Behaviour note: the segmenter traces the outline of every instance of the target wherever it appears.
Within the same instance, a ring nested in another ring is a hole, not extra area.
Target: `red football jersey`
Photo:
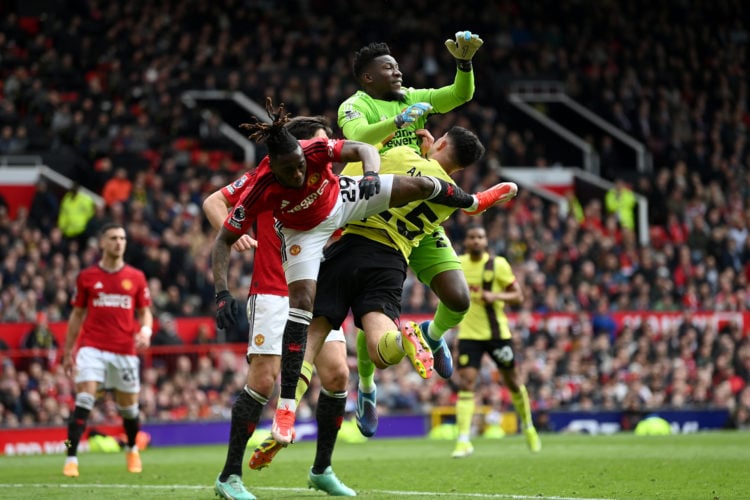
[[[76,281],[76,289],[71,302],[73,306],[87,309],[79,338],[79,347],[86,346],[120,354],[136,354],[134,336],[141,329],[135,317],[135,310],[151,306],[151,299],[145,276],[142,271],[128,265],[115,272],[106,271],[97,264],[89,267],[80,272]]]
[[[344,144],[343,140],[319,138],[299,141],[306,160],[306,180],[304,186],[298,189],[287,188],[278,183],[270,169],[268,156],[264,158],[255,170],[249,174],[248,184],[241,198],[224,222],[224,227],[237,234],[245,234],[261,212],[270,211],[286,227],[302,231],[311,229],[319,224],[328,216],[335,205],[340,192],[338,176],[333,173],[331,162],[341,161],[341,150]]]
[[[257,220],[255,237],[259,243],[255,251],[252,279],[248,294],[265,294],[283,296],[288,296],[288,290],[281,260],[280,241],[274,227],[274,220],[273,213],[266,211],[259,214]],[[244,175],[222,189],[222,193],[233,206],[242,196],[249,183],[250,173],[245,173]]]

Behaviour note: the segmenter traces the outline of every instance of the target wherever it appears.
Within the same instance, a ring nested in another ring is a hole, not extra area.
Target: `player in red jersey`
[[[63,356],[64,371],[70,377],[75,376],[76,390],[75,407],[68,424],[67,454],[63,474],[70,477],[78,477],[77,449],[90,412],[94,406],[97,389],[101,386],[106,389],[114,389],[117,409],[122,418],[127,442],[126,450],[127,468],[131,473],[140,473],[142,469],[136,438],[140,428],[138,399],[140,388],[138,351],[149,347],[153,323],[150,292],[143,272],[125,263],[124,256],[127,241],[124,226],[109,222],[103,226],[99,234],[99,244],[102,254],[98,263],[81,271],[77,278],[75,292],[72,300],[73,310],[69,318]],[[77,346],[77,356],[72,357]]]
[[[223,498],[251,498],[242,481],[242,462],[247,441],[252,436],[261,417],[262,410],[273,392],[279,372],[282,347],[282,336],[288,312],[287,286],[281,261],[280,240],[274,229],[274,220],[272,212],[263,212],[258,216],[254,233],[257,240],[244,233],[233,245],[232,249],[239,252],[255,249],[253,270],[246,310],[250,331],[247,355],[249,363],[245,387],[232,405],[232,423],[224,468],[217,478],[214,487],[216,494]],[[339,380],[348,381],[349,374],[345,341],[342,330],[337,330],[330,333],[314,362],[323,387],[340,384]],[[249,172],[207,197],[203,203],[203,211],[214,229],[220,228],[228,212],[240,198],[248,186]],[[332,131],[325,117],[294,117],[285,126],[296,138],[331,137]],[[255,450],[249,464],[252,469],[264,468],[282,447],[269,435]],[[313,370],[313,362],[306,353],[296,395],[297,402],[307,389]],[[336,478],[334,494],[348,488]],[[319,419],[319,426],[330,424]]]
[[[281,106],[275,111],[269,99],[265,106],[272,123],[243,124],[251,133],[249,138],[267,144],[269,153],[250,176],[250,185],[224,222],[212,248],[212,266],[217,302],[217,326],[223,327],[234,323],[239,305],[226,288],[230,247],[247,231],[260,213],[271,210],[276,220],[276,230],[281,239],[282,262],[289,291],[289,315],[284,329],[281,370],[281,393],[272,429],[273,438],[282,444],[289,444],[293,438],[294,413],[296,409],[295,395],[305,350],[307,330],[311,320],[318,271],[323,248],[333,232],[350,220],[366,218],[393,206],[400,206],[411,201],[426,199],[449,206],[474,210],[486,208],[498,200],[487,197],[469,195],[457,187],[435,177],[385,176],[379,178],[380,158],[375,147],[357,141],[320,139],[298,141],[284,127],[289,117]],[[360,177],[337,177],[332,171],[331,162],[362,161],[364,174]]]

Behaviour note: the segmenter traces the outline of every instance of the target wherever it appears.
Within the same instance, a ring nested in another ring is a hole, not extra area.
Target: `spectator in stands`
[[[68,192],[64,195],[60,205],[60,211],[57,221],[57,225],[62,232],[63,236],[69,239],[76,239],[84,235],[88,223],[95,213],[95,202],[90,196],[80,191],[80,185],[75,181]]]
[[[114,171],[114,176],[107,181],[105,183],[102,190],[102,196],[107,206],[111,206],[117,202],[126,203],[130,198],[133,185],[131,181],[129,180],[127,170],[123,167],[117,167]]]
[[[637,200],[635,194],[622,178],[617,178],[613,187],[608,190],[605,195],[605,209],[607,214],[614,214],[623,229],[630,231],[635,231],[635,208],[637,204]]]
[[[59,207],[58,199],[50,192],[48,182],[41,176],[37,182],[35,191],[29,211],[29,216],[43,232],[48,234],[55,225]]]
[[[196,336],[192,344],[198,345],[215,344],[216,340],[212,333],[208,324],[206,323],[201,323],[198,327]]]
[[[168,313],[163,313],[158,318],[158,328],[151,341],[151,345],[156,346],[167,346],[182,345],[183,343],[182,338],[180,337],[174,317]]]
[[[58,343],[52,331],[50,330],[48,322],[48,314],[44,311],[39,311],[36,316],[36,320],[32,328],[24,337],[21,343],[21,348],[26,349],[31,349],[37,351],[44,351],[44,356],[38,358],[43,360],[44,366],[50,369],[56,358],[56,351]]]

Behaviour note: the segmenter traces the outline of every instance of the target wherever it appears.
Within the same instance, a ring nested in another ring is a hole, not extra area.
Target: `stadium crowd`
[[[726,407],[733,411],[738,426],[750,427],[750,339],[736,324],[721,330],[690,323],[690,311],[744,311],[750,308],[750,203],[747,82],[748,12],[741,0],[721,2],[490,2],[466,2],[461,20],[487,42],[475,61],[477,91],[471,103],[428,122],[435,136],[455,123],[475,129],[489,149],[485,158],[455,178],[467,192],[488,186],[502,177],[502,165],[535,165],[541,171],[565,160],[530,128],[516,128],[506,95],[509,84],[520,79],[564,81],[566,93],[646,144],[654,159],[654,174],[637,175],[609,145],[612,138],[593,134],[587,138],[601,155],[603,174],[610,179],[626,177],[634,191],[648,197],[651,243],[644,247],[601,199],[591,198],[563,218],[557,207],[524,190],[508,208],[489,210],[483,217],[495,252],[507,256],[527,292],[516,339],[535,410],[590,408]],[[356,89],[346,57],[368,40],[388,41],[410,87],[444,86],[453,75],[452,58],[439,47],[457,28],[450,3],[392,1],[393,20],[383,10],[370,14],[362,1],[335,2],[300,1],[280,12],[271,3],[215,2],[65,2],[52,17],[21,16],[5,4],[0,27],[0,154],[39,154],[53,167],[106,200],[79,222],[62,217],[83,194],[74,186],[64,197],[42,181],[30,206],[11,216],[0,202],[0,322],[34,321],[41,310],[50,321],[66,320],[76,274],[98,257],[91,237],[106,219],[124,223],[130,236],[126,261],[146,272],[158,315],[213,315],[213,285],[208,261],[212,234],[199,208],[204,197],[253,165],[219,135],[214,119],[204,120],[181,100],[184,90],[236,89],[257,100],[269,95],[297,114],[324,114],[334,123],[337,105]],[[229,354],[216,358],[180,359],[171,372],[158,365],[144,371],[143,411],[148,419],[227,416],[243,357]],[[72,392],[71,382],[40,360],[20,369],[5,361],[0,386],[3,426],[65,422]],[[415,379],[406,365],[379,373],[379,403],[392,410],[422,411],[452,402],[454,388],[449,381]],[[632,310],[687,311],[683,326],[655,334],[648,327],[613,329],[607,313]],[[580,317],[569,330],[526,329],[524,315],[562,311]],[[405,285],[404,312],[431,313],[437,304],[430,291],[410,277]],[[254,264],[252,252],[233,256],[229,283],[235,297],[245,295]],[[508,401],[488,366],[480,385],[484,402]],[[445,227],[459,251],[468,217],[458,213]],[[246,341],[243,322],[235,330],[221,333],[223,342]],[[92,422],[117,416],[106,402]]]

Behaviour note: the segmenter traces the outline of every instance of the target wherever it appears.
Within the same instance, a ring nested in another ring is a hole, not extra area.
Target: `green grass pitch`
[[[750,432],[709,432],[659,437],[640,437],[627,433],[610,436],[543,434],[543,451],[535,456],[528,452],[522,437],[514,436],[496,440],[475,439],[475,455],[465,459],[450,459],[454,442],[423,439],[374,439],[362,444],[339,443],[334,454],[334,469],[339,477],[362,497],[377,499],[438,497],[444,499],[750,499]],[[138,476],[126,473],[124,454],[83,453],[80,457],[80,478],[73,479],[62,476],[63,455],[0,457],[0,498],[89,499],[211,499],[213,483],[224,462],[225,446],[194,447],[152,448],[142,453],[144,472]],[[247,488],[260,499],[293,498],[323,498],[325,494],[307,489],[307,472],[313,461],[314,443],[301,442],[282,451],[270,467],[261,471],[245,470],[243,478]]]

